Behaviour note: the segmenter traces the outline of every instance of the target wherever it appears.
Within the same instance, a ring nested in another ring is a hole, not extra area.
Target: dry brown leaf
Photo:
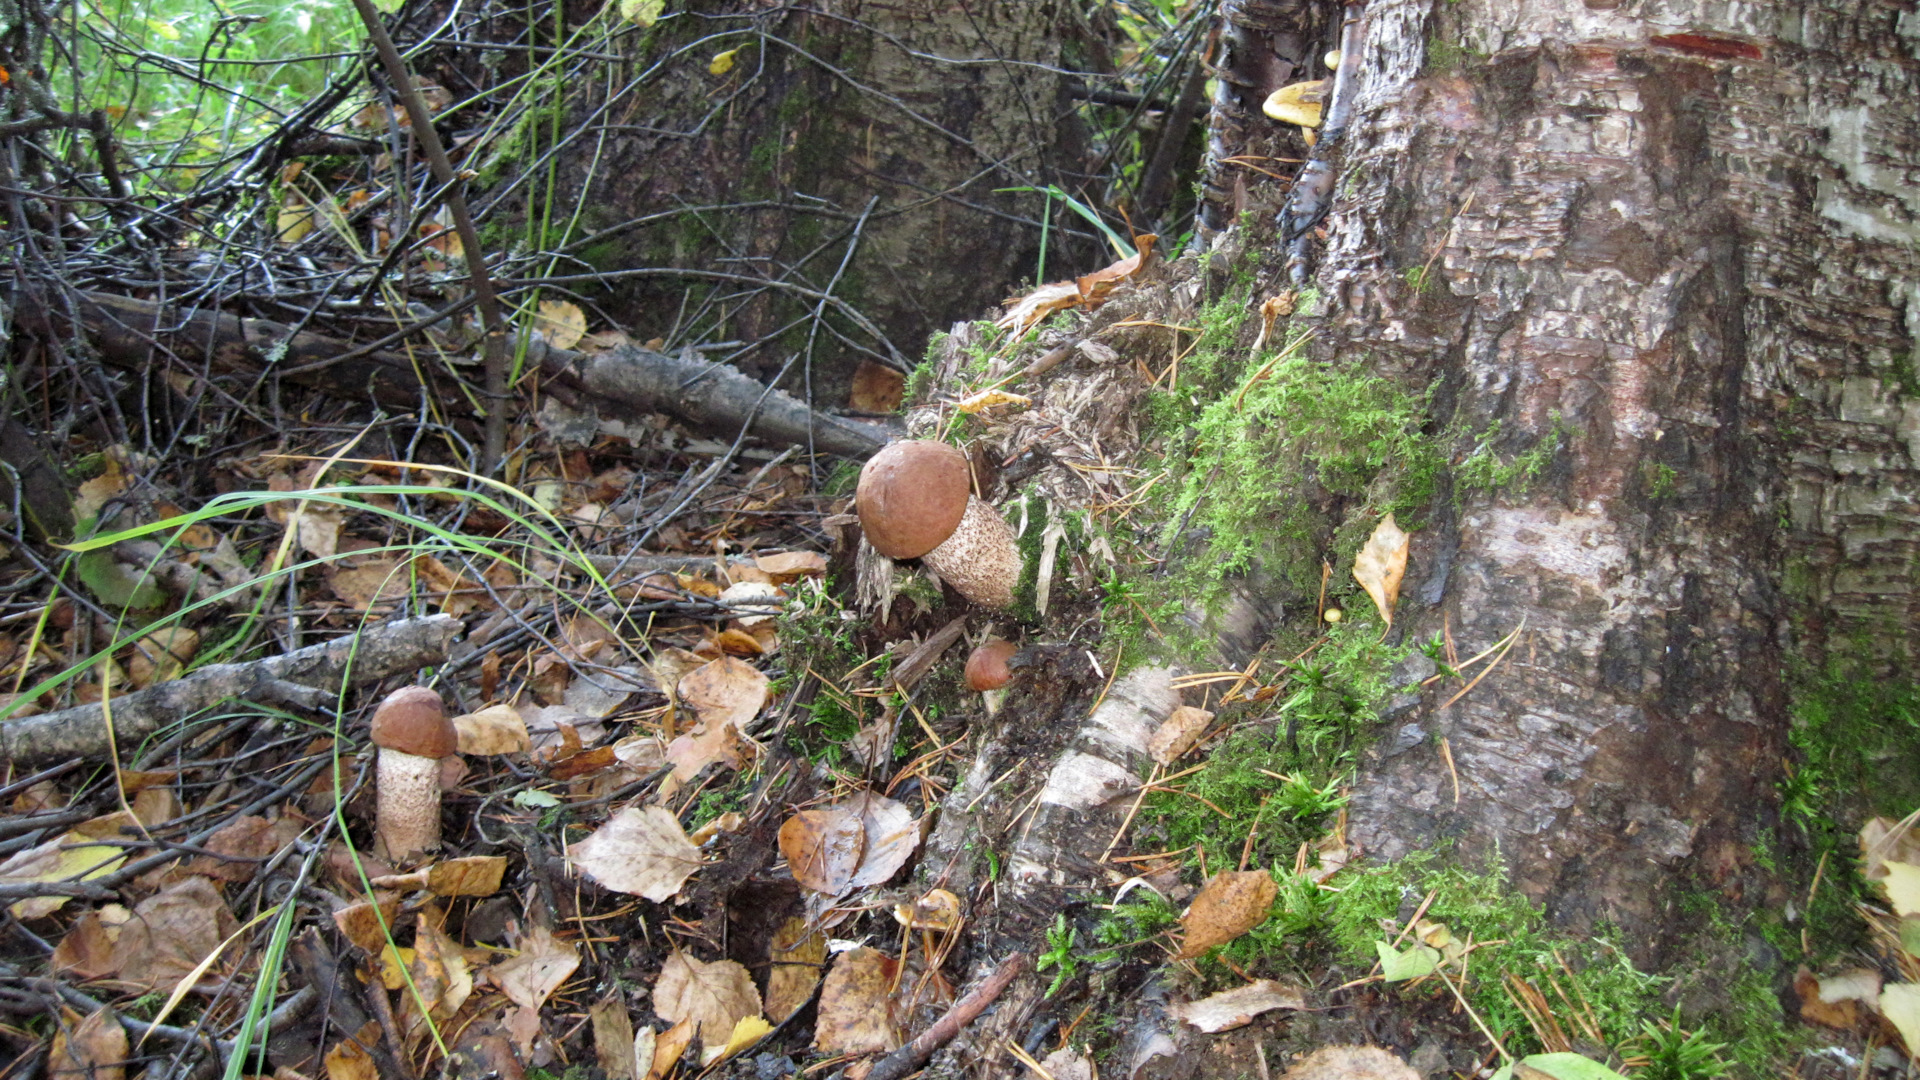
[[[122,927],[111,961],[121,980],[144,987],[146,992],[169,992],[237,929],[237,922],[211,881],[194,875],[137,904],[129,921]],[[221,974],[218,965],[207,973],[211,978]]]
[[[1024,407],[1032,405],[1032,398],[998,389],[989,389],[964,397],[953,402],[953,406],[958,412],[969,415],[974,415],[995,407],[1006,405]]]
[[[745,759],[749,745],[730,723],[700,724],[695,730],[679,736],[667,748],[665,758],[675,766],[670,778],[676,786],[690,780],[708,766],[716,764],[737,768]]]
[[[636,1056],[632,1023],[624,1002],[617,993],[604,999],[589,1009],[589,1016],[596,1056],[600,1068],[610,1080],[636,1080]]]
[[[805,888],[830,896],[838,896],[850,890],[866,844],[865,830],[859,814],[843,809],[800,810],[782,825],[778,835],[779,845],[796,880]]]
[[[822,1054],[864,1054],[890,1051],[900,1044],[891,1015],[894,983],[898,965],[894,959],[872,948],[858,947],[838,955],[822,986],[813,1046]]]
[[[1023,334],[1027,329],[1055,312],[1078,306],[1081,301],[1080,287],[1073,281],[1061,281],[1043,285],[1022,296],[1010,298],[1005,302],[1010,308],[995,322],[997,327]]]
[[[1085,1052],[1068,1045],[1056,1050],[1040,1061],[1041,1067],[1052,1080],[1097,1080],[1097,1071],[1093,1061]]]
[[[85,1017],[70,1009],[62,1009],[63,1022],[54,1035],[46,1063],[47,1075],[55,1080],[124,1080],[129,1047],[125,1029],[107,1009],[102,1008]]]
[[[377,905],[369,901],[358,901],[334,912],[333,917],[337,926],[352,944],[371,954],[378,955],[387,944],[387,933],[393,926],[399,911],[400,899],[394,898]]]
[[[489,896],[499,891],[508,861],[505,856],[473,856],[452,859],[437,863],[428,869],[427,890],[442,897]]]
[[[374,1059],[367,1048],[378,1045],[383,1035],[377,1021],[369,1020],[358,1033],[335,1044],[323,1057],[328,1080],[380,1080]]]
[[[394,603],[406,597],[409,591],[409,577],[396,560],[377,558],[349,568],[331,564],[325,574],[325,580],[336,597],[359,611],[367,611],[379,605]]]
[[[1281,1080],[1421,1080],[1421,1074],[1391,1052],[1378,1047],[1366,1046],[1335,1045],[1322,1047],[1297,1062],[1282,1075]]]
[[[1393,514],[1388,513],[1356,556],[1352,574],[1373,601],[1384,622],[1390,626],[1406,567],[1410,548],[1410,536],[1398,527]]]
[[[460,945],[431,924],[427,914],[422,914],[417,928],[409,971],[412,977],[412,989],[420,996],[417,1003],[410,992],[405,999],[408,1003],[426,1005],[430,1016],[436,1021],[444,1021],[452,1017],[469,998],[473,988],[473,975]]]
[[[612,817],[589,837],[573,845],[568,860],[606,888],[662,902],[676,894],[685,881],[703,865],[699,850],[688,839],[676,816],[664,807],[650,806],[643,808],[627,807]]]
[[[247,816],[236,819],[210,836],[203,846],[215,855],[197,857],[188,865],[188,872],[228,882],[243,882],[255,877],[264,862],[298,837],[303,830],[302,823],[287,816],[272,821],[256,816]]]
[[[516,709],[509,705],[499,704],[484,708],[474,713],[455,717],[453,721],[458,739],[458,752],[464,755],[495,756],[531,751],[531,739],[525,722]]]
[[[511,1001],[525,1009],[537,1011],[552,993],[572,975],[579,965],[579,951],[572,944],[555,938],[550,929],[536,923],[517,943],[518,953],[512,958],[493,965],[489,970],[489,978]]]
[[[1795,974],[1794,988],[1799,1000],[1799,1017],[1803,1022],[1821,1025],[1851,1032],[1876,1009],[1883,982],[1878,972],[1864,970],[1819,978],[1803,965]]]
[[[1167,766],[1187,753],[1204,733],[1215,715],[1211,711],[1183,705],[1175,707],[1149,740],[1148,749],[1153,760],[1163,766]]]
[[[137,641],[126,663],[126,669],[131,686],[142,688],[177,677],[197,651],[201,635],[183,625],[164,628],[144,636]]]
[[[583,310],[572,302],[563,300],[540,301],[534,321],[534,329],[555,349],[572,350],[586,333],[586,319]]]
[[[695,1024],[689,1020],[683,1020],[673,1024],[669,1029],[658,1034],[651,1067],[648,1072],[648,1080],[661,1080],[669,1074],[680,1060],[693,1040],[696,1032]]]
[[[919,822],[905,805],[875,792],[865,791],[839,807],[859,816],[864,836],[864,845],[851,880],[853,889],[883,884],[895,875],[916,850],[920,839]]]
[[[1870,818],[1861,828],[1858,835],[1863,861],[1863,876],[1870,881],[1882,881],[1888,876],[1884,864],[1889,861],[1920,865],[1920,831],[1912,828],[1898,830],[1899,823],[1883,817]]]
[[[1177,959],[1189,959],[1199,956],[1209,948],[1235,940],[1266,920],[1279,889],[1269,873],[1263,870],[1224,871],[1215,875],[1195,898],[1181,921],[1186,934]]]
[[[714,642],[725,655],[738,657],[749,657],[762,655],[766,651],[759,640],[747,631],[729,628],[721,631],[715,635]]]
[[[744,1017],[757,1016],[761,1013],[761,1001],[750,974],[744,966],[730,959],[706,963],[676,950],[664,965],[653,990],[653,1006],[656,1014],[669,1021],[690,1020],[696,1025],[703,1047],[725,1046],[736,1024]]]
[[[856,411],[875,413],[894,413],[904,401],[905,378],[900,372],[862,358],[854,372],[849,398],[849,408]]]
[[[1304,1009],[1306,1005],[1304,993],[1300,988],[1286,985],[1274,980],[1257,980],[1246,985],[1217,993],[1198,1001],[1176,1004],[1168,1009],[1169,1015],[1206,1033],[1216,1033],[1243,1026],[1260,1014],[1277,1009]]]
[[[52,954],[52,963],[55,970],[71,972],[86,980],[105,978],[116,970],[112,963],[112,951],[119,932],[118,923],[110,926],[99,912],[89,911],[77,918]]]
[[[827,558],[822,554],[810,551],[788,551],[772,554],[755,556],[755,562],[758,568],[770,576],[775,584],[786,584],[796,580],[823,576],[827,568]]]
[[[722,658],[705,664],[682,677],[677,686],[677,698],[694,711],[701,721],[708,724],[725,723],[744,731],[766,702],[769,684],[767,677],[756,668],[733,658]]]
[[[795,915],[786,920],[775,932],[769,946],[771,965],[765,1004],[766,1016],[777,1025],[808,1002],[821,979],[827,956],[827,940],[824,933],[810,928],[804,918]]]

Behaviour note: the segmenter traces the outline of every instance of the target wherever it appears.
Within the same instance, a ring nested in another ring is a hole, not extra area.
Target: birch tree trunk
[[[1415,543],[1408,630],[1490,641],[1524,623],[1528,631],[1501,671],[1450,709],[1423,703],[1377,751],[1357,783],[1350,835],[1373,858],[1391,859],[1452,837],[1464,852],[1500,853],[1520,887],[1568,926],[1615,922],[1655,960],[1675,884],[1705,884],[1737,900],[1754,883],[1752,850],[1771,823],[1788,722],[1786,678],[1793,663],[1865,641],[1885,669],[1909,667],[1914,656],[1915,469],[1920,463],[1920,283],[1920,15],[1889,2],[1609,3],[1377,0],[1369,8],[1358,112],[1344,149],[1320,283],[1327,301],[1316,352],[1359,357],[1398,381],[1434,388],[1435,425],[1457,431],[1499,431],[1502,454],[1562,438],[1549,475],[1525,493],[1464,494]],[[1428,62],[1450,43],[1466,61],[1450,72]],[[1407,272],[1432,264],[1431,288],[1416,290]],[[1456,801],[1440,738],[1460,779]]]

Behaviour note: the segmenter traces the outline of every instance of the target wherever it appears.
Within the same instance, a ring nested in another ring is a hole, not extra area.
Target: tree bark
[[[1897,177],[1920,162],[1920,21],[1906,4],[1847,2],[1641,5],[1377,0],[1370,5],[1356,120],[1341,151],[1339,198],[1328,221],[1315,355],[1355,358],[1408,387],[1432,388],[1434,430],[1458,433],[1455,450],[1494,430],[1503,455],[1561,438],[1551,469],[1528,491],[1455,492],[1416,539],[1401,620],[1406,633],[1488,643],[1524,624],[1527,630],[1502,670],[1449,708],[1428,697],[1382,738],[1355,785],[1349,836],[1370,857],[1387,860],[1453,840],[1464,856],[1499,856],[1518,886],[1569,927],[1613,922],[1656,963],[1675,884],[1688,879],[1737,900],[1761,885],[1752,852],[1771,822],[1788,724],[1788,667],[1867,635],[1885,664],[1911,663],[1916,519],[1909,508],[1920,444],[1914,365],[1920,326],[1920,195]],[[1428,64],[1430,38],[1471,50],[1454,71]],[[1431,265],[1426,290],[1408,273]]]
[[[1071,190],[1085,150],[1068,94],[1072,40],[1083,36],[1071,5],[1029,0],[855,2],[768,14],[758,5],[711,0],[657,25],[634,64],[647,77],[586,102],[610,118],[605,154],[569,157],[595,227],[678,206],[688,211],[672,221],[627,233],[597,258],[610,266],[690,271],[687,277],[651,276],[633,285],[624,305],[647,334],[681,333],[762,343],[739,363],[751,375],[766,379],[799,355],[784,387],[829,406],[844,403],[846,382],[861,355],[906,371],[915,363],[927,330],[999,303],[1012,283],[1033,271],[1042,196],[996,190],[1060,183]],[[853,303],[872,323],[860,327],[813,299],[755,287],[754,279],[790,281]],[[727,74],[711,73],[712,57],[737,47]],[[715,284],[697,277],[703,269],[745,276]],[[1054,231],[1050,262],[1061,265],[1064,226]]]

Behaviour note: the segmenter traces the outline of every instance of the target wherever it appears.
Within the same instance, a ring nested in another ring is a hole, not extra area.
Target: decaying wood
[[[77,293],[74,312],[87,335],[111,365],[143,373],[162,356],[181,374],[279,378],[347,400],[372,400],[391,408],[412,410],[422,402],[422,376],[428,377],[427,395],[450,404],[464,404],[449,379],[444,387],[427,375],[441,365],[431,354],[415,359],[391,350],[363,351],[351,342],[277,322],[94,292]],[[576,409],[590,409],[608,417],[658,411],[729,435],[746,425],[753,436],[778,444],[810,446],[822,453],[865,458],[891,437],[885,426],[848,420],[814,410],[785,392],[771,389],[729,366],[701,360],[685,360],[634,347],[619,347],[593,356],[534,343],[528,358],[541,369],[541,391]],[[44,319],[41,329],[50,331],[58,323]]]
[[[941,1046],[950,1041],[992,1003],[1025,967],[1028,959],[1027,954],[1015,952],[999,963],[975,989],[957,1002],[930,1028],[905,1046],[879,1060],[868,1074],[867,1080],[900,1080],[919,1067]]]
[[[585,359],[580,377],[588,392],[628,411],[648,412],[663,411],[708,428],[734,431],[744,425],[750,434],[772,442],[808,446],[822,452],[855,458],[868,456],[888,440],[886,428],[822,414],[783,391],[769,387],[724,364],[697,359],[682,359],[623,345]]]
[[[342,679],[356,686],[446,661],[450,644],[462,624],[450,615],[434,615],[372,625],[359,633],[257,661],[207,666],[186,676],[110,700],[114,737],[121,749],[128,749],[150,733],[226,700],[280,694],[281,686],[306,688],[329,693],[338,689]],[[98,703],[0,723],[0,758],[22,763],[79,755],[99,758],[110,750],[104,709]]]

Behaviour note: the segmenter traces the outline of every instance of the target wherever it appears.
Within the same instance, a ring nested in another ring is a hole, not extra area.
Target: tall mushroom
[[[891,559],[921,558],[925,565],[970,601],[992,608],[1011,607],[1022,564],[1013,532],[993,508],[972,494],[966,455],[948,444],[929,440],[904,440],[886,445],[862,467],[856,494],[861,527],[871,547]]]
[[[401,860],[418,853],[437,851],[440,845],[440,805],[439,760],[457,752],[457,735],[439,694],[428,687],[410,686],[392,692],[378,705],[371,723],[371,739],[379,747],[377,766],[377,846],[388,859]]]

